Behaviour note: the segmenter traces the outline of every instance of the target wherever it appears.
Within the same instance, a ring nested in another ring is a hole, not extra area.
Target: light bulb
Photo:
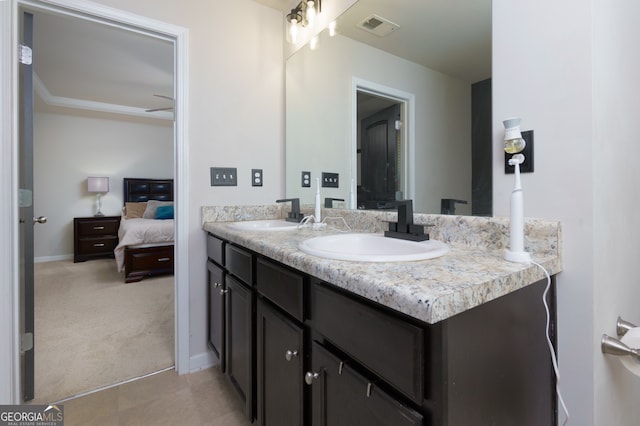
[[[298,40],[298,24],[297,19],[293,18],[290,23],[289,31],[291,39],[292,44],[296,44]]]
[[[306,17],[307,21],[310,26],[313,26],[315,20],[316,14],[315,5],[313,0],[309,0],[308,2],[307,0]]]

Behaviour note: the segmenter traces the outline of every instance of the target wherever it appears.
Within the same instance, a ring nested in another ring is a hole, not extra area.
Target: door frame
[[[18,207],[18,67],[17,56],[19,7],[26,6],[105,23],[159,37],[164,37],[175,42],[174,87],[175,108],[174,139],[174,169],[176,210],[174,291],[175,295],[175,369],[180,375],[189,372],[189,299],[188,239],[189,203],[187,164],[188,160],[188,129],[187,125],[189,76],[188,67],[188,29],[99,4],[76,0],[0,0],[0,124],[0,148],[3,154],[0,158],[0,205],[5,206],[0,217],[0,237],[4,241],[0,246],[0,341],[0,392],[0,403],[17,404],[21,403],[20,366],[19,298]]]
[[[380,97],[386,98],[401,104],[401,117],[403,129],[401,133],[402,144],[405,147],[402,160],[403,164],[403,191],[405,199],[415,199],[415,95],[411,93],[377,83],[365,80],[357,77],[353,77],[351,90],[352,110],[352,124],[351,147],[350,151],[351,159],[351,175],[355,178],[357,175],[357,149],[359,126],[357,115],[357,96],[358,92],[365,92]],[[353,200],[350,208],[356,209],[355,200]]]

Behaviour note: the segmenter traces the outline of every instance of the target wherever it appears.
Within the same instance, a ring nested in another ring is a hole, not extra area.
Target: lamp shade
[[[88,192],[105,193],[109,192],[109,177],[87,177]]]

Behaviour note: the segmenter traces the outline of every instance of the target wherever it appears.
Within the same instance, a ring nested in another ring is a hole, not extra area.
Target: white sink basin
[[[228,225],[239,230],[254,231],[285,231],[296,230],[298,226],[298,223],[288,222],[283,219],[269,219],[265,220],[257,220],[234,222]]]
[[[352,233],[315,237],[302,241],[299,245],[299,249],[308,254],[330,259],[369,262],[384,262],[417,261],[435,258],[446,254],[449,250],[448,246],[440,241],[432,240],[417,242],[385,237],[381,234],[365,233]]]

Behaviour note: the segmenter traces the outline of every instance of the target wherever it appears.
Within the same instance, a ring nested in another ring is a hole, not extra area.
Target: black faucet
[[[300,202],[299,198],[294,198],[290,199],[284,199],[276,200],[277,203],[291,202],[291,210],[288,214],[286,221],[298,223],[304,218],[303,214],[300,211]]]
[[[429,234],[424,232],[424,225],[418,225],[413,223],[413,213],[412,200],[390,201],[384,207],[397,207],[398,215],[398,222],[389,222],[389,230],[384,232],[385,237],[389,237],[414,241],[422,241],[429,240]]]
[[[467,204],[467,201],[464,200],[460,200],[444,198],[442,199],[441,200],[441,214],[451,215],[455,214],[455,204],[458,203],[463,204]]]
[[[344,199],[332,198],[325,198],[324,207],[327,208],[333,208],[333,201],[340,201],[344,202],[345,201]]]

